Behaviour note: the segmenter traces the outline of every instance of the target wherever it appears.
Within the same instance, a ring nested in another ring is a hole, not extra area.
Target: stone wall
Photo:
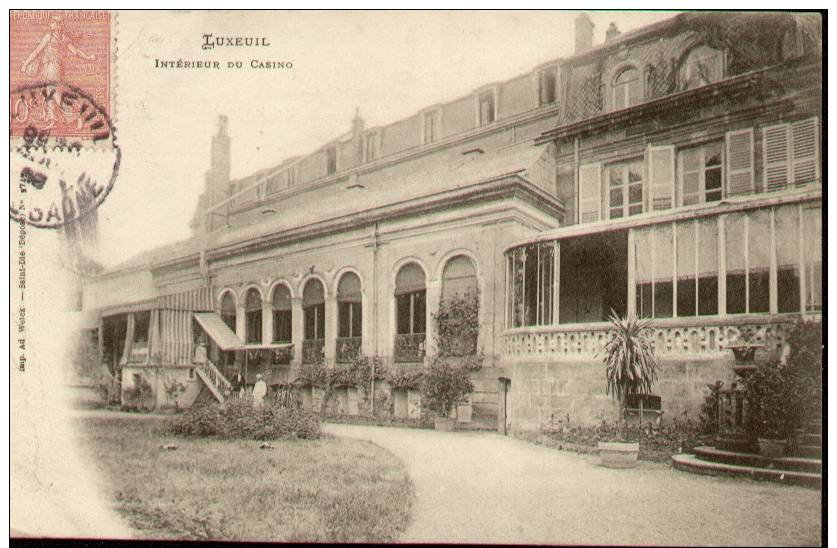
[[[509,408],[511,427],[515,430],[532,430],[569,418],[571,423],[593,424],[603,419],[610,421],[617,419],[618,407],[616,401],[605,393],[605,374],[601,360],[584,359],[576,361],[522,361],[505,368],[511,380]],[[734,379],[732,355],[717,354],[712,356],[688,358],[666,357],[659,359],[660,369],[654,393],[661,396],[664,421],[675,417],[697,421],[707,385],[719,380],[728,383]]]

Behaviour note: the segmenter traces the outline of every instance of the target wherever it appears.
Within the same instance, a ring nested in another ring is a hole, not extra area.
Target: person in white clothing
[[[258,373],[256,382],[253,389],[253,405],[256,407],[262,407],[264,404],[264,398],[267,393],[267,386],[261,374]]]

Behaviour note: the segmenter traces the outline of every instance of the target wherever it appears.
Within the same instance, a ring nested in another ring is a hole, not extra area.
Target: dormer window
[[[638,104],[640,99],[640,84],[639,71],[634,68],[627,68],[619,73],[614,79],[612,89],[612,110],[616,111],[634,106]]]
[[[285,171],[285,182],[287,187],[291,187],[295,185],[296,181],[296,166],[292,166]]]
[[[326,174],[328,175],[336,173],[337,169],[337,150],[336,146],[330,146],[325,149],[326,155]]]
[[[478,96],[478,120],[479,126],[483,126],[492,123],[496,120],[496,105],[495,90],[491,89],[480,93]]]
[[[555,103],[556,99],[557,77],[557,68],[552,67],[541,70],[538,74],[538,88],[539,106]]]
[[[422,139],[422,143],[425,144],[437,141],[440,137],[441,111],[438,109],[423,113]]]
[[[683,62],[681,66],[680,76],[683,90],[692,89],[716,82],[722,78],[723,68],[723,57],[720,51],[704,46],[698,46],[690,51]]]
[[[371,132],[364,135],[363,146],[363,162],[370,162],[379,157],[381,141],[380,137],[380,133],[376,131],[377,132]]]

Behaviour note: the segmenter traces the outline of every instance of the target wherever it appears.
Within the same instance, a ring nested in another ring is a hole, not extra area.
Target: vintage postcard
[[[817,545],[823,543],[823,364],[824,14],[816,12],[510,11],[199,11],[9,10],[11,537],[314,542],[690,545]]]

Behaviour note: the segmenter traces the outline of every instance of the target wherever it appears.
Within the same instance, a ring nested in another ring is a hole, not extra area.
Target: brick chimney
[[[351,131],[352,135],[352,140],[354,151],[354,157],[352,160],[352,165],[358,165],[362,163],[363,151],[363,135],[365,128],[365,123],[364,119],[360,117],[359,108],[356,108],[356,112],[354,117],[352,120],[352,127]]]
[[[209,196],[209,206],[214,205],[226,198],[229,192],[230,174],[230,139],[227,133],[227,116],[219,116],[218,133],[212,137],[211,146],[211,151],[210,168],[206,176]]]
[[[606,31],[606,35],[605,42],[609,42],[614,39],[621,35],[621,31],[618,28],[614,22],[611,22],[607,30]]]
[[[592,21],[586,13],[580,13],[575,20],[575,55],[581,54],[591,49],[593,45],[593,33],[594,25]]]

